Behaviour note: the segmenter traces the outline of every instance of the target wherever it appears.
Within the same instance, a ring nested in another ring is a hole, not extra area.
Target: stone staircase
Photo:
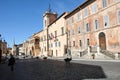
[[[112,52],[105,50],[101,50],[101,53],[113,59],[115,59],[115,54]]]
[[[73,58],[77,58],[80,59],[78,58],[83,59],[93,59],[92,53],[93,54],[95,55],[95,59],[104,60],[115,60],[115,53],[111,52],[107,50],[102,50],[99,49],[101,48],[99,48],[95,46],[96,47],[91,46],[93,47],[89,46],[88,48],[83,51],[79,52],[71,52],[75,55],[72,55]],[[97,51],[101,50],[99,51],[101,52],[97,53]],[[88,50],[89,50],[89,51],[88,52]]]
[[[88,50],[83,51],[86,53],[80,58],[86,58],[90,59],[94,58],[90,55],[95,54],[95,59],[109,60],[114,60],[115,58],[115,54],[114,53],[107,50],[100,50],[100,53],[98,55],[97,51],[97,47],[90,47],[90,51],[89,55],[86,51]]]
[[[100,60],[112,60],[114,59],[101,53],[97,54],[98,53],[94,53],[95,55],[95,59]],[[93,54],[91,53],[92,54],[87,54],[79,58],[82,59],[93,59],[91,55]]]
[[[86,48],[82,53],[82,56],[86,55],[88,51]]]

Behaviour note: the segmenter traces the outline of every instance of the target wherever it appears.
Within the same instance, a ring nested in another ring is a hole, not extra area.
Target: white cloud
[[[68,9],[66,3],[63,1],[55,0],[51,0],[52,5],[51,3],[52,9],[52,10],[57,12],[61,14],[62,13],[66,11],[68,11]],[[68,5],[68,7],[69,7],[69,6]]]
[[[55,11],[61,15],[62,13],[68,11],[66,12],[71,11],[73,10],[83,2],[86,0],[50,0],[50,3],[53,11]]]

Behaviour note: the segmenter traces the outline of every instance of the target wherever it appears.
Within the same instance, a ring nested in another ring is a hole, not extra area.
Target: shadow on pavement
[[[107,78],[103,70],[100,66],[84,64],[72,63],[66,63],[62,61],[52,60],[43,60],[37,59],[39,60],[24,60],[18,61],[16,65],[15,66],[15,71],[11,73],[9,69],[8,70],[7,65],[1,65],[0,70],[1,72],[0,73],[1,75],[0,80],[78,80],[95,79],[105,79]]]
[[[50,80],[77,80],[92,79],[103,79],[107,78],[101,66],[91,65],[86,64],[72,63],[67,63],[60,61],[50,60],[48,60],[44,62],[49,63],[49,65],[50,70],[46,70],[48,71],[46,72],[51,74],[51,76],[48,75]],[[51,68],[50,66],[51,64],[52,66]]]
[[[66,64],[66,65],[64,72],[65,70],[64,74],[68,77],[66,78],[73,80],[78,80],[91,79],[103,79],[107,78],[103,70],[100,66],[93,65],[83,64],[73,63],[69,63],[71,64]]]

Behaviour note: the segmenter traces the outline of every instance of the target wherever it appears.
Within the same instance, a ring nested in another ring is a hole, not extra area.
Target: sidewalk
[[[120,60],[111,60],[113,59],[109,60],[111,59],[106,60],[108,59],[100,59],[96,58],[98,59],[94,58],[96,59],[88,58],[82,58],[78,57],[80,58],[76,57],[73,57],[72,60],[75,61],[80,61],[78,60],[83,61],[81,60],[86,61],[101,61],[114,62],[120,62]],[[51,58],[47,58],[50,59],[63,61],[64,59],[64,57],[53,57]]]

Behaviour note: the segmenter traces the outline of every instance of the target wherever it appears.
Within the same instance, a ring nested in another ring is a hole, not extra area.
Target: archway
[[[100,49],[105,50],[106,50],[106,38],[105,33],[101,32],[99,35],[99,41]]]
[[[35,39],[35,43],[34,48],[35,52],[33,52],[37,55],[34,56],[39,56],[40,54],[40,50],[39,41],[40,43],[39,37],[36,37]]]
[[[30,56],[32,56],[32,51],[30,49]]]
[[[32,55],[35,56],[35,53],[33,45],[32,48]]]

